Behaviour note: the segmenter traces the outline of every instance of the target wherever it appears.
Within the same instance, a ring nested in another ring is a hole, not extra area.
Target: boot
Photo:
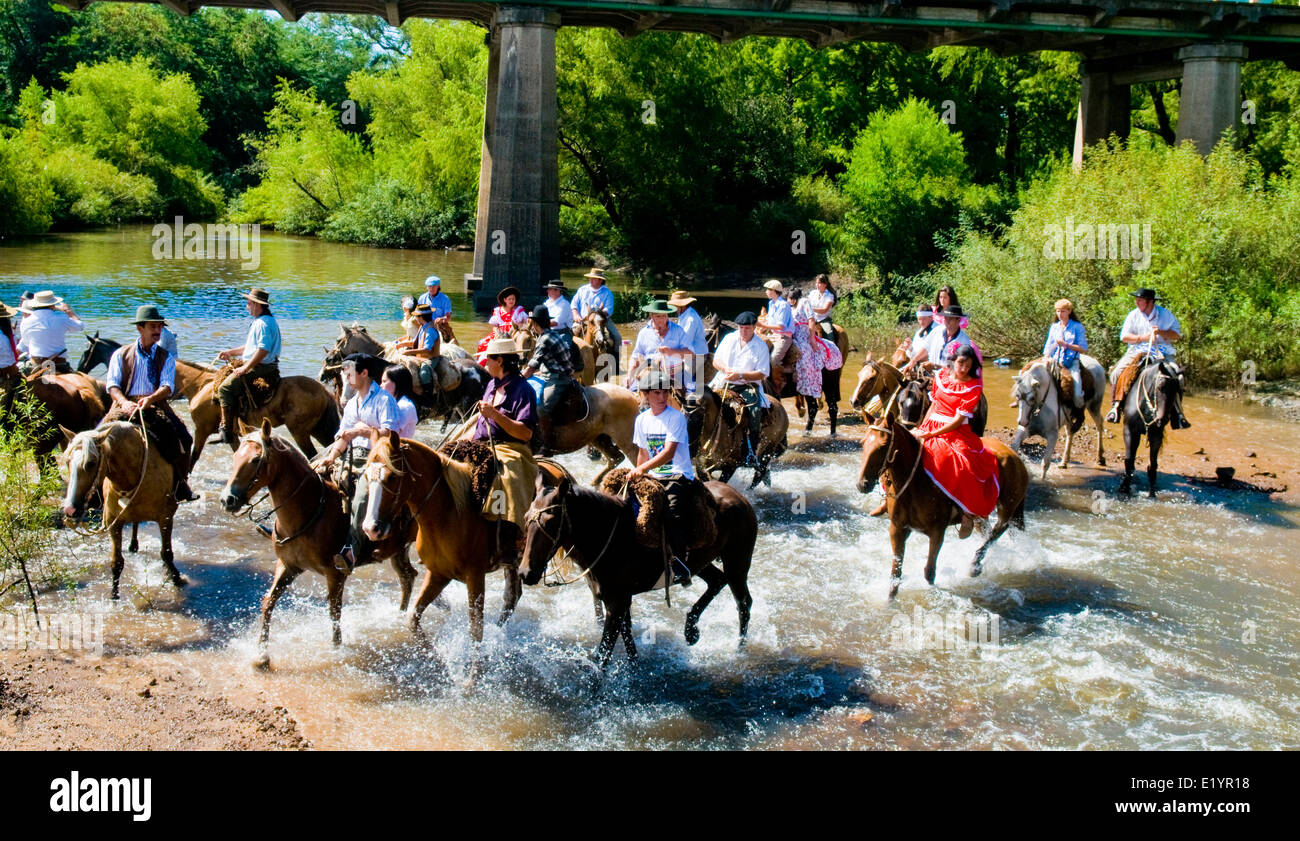
[[[1105,420],[1109,423],[1120,423],[1120,405],[1119,401],[1113,401]]]
[[[238,449],[238,414],[233,406],[222,405],[221,409],[222,421],[221,433],[223,441],[233,450]]]
[[[829,428],[829,434],[833,439],[836,435],[837,417],[838,413],[836,408],[833,407],[828,410]]]
[[[193,501],[200,499],[199,495],[193,492],[188,483],[188,477],[190,470],[190,459],[189,454],[185,453],[177,459],[174,468],[177,477],[174,489],[174,494],[178,503]]]

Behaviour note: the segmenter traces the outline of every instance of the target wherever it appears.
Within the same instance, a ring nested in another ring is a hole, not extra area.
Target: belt
[[[950,422],[955,419],[955,416],[941,415],[935,414],[930,416],[931,421],[932,420],[944,422]]]

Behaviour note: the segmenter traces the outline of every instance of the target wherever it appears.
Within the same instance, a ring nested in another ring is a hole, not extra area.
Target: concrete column
[[[1247,56],[1246,46],[1239,44],[1207,44],[1184,47],[1178,51],[1177,58],[1183,62],[1183,78],[1175,143],[1192,142],[1201,155],[1208,155],[1219,141],[1224,131],[1234,126],[1241,113],[1241,64]]]
[[[1073,162],[1076,169],[1082,166],[1084,149],[1113,135],[1126,140],[1130,132],[1130,89],[1128,85],[1116,84],[1111,73],[1101,72],[1089,73],[1085,64],[1081,84],[1080,104],[1077,112]]]
[[[489,55],[486,82],[486,94],[477,205],[475,246],[472,273],[466,276],[467,291],[478,290],[481,286],[488,240],[488,209],[490,205],[490,187],[492,179],[492,142],[495,125],[500,59],[500,35],[498,27],[491,27],[488,36]]]
[[[522,6],[501,6],[492,26],[496,68],[493,73],[491,53],[489,72],[495,79],[495,91],[489,80],[483,171],[488,184],[480,183],[474,266],[482,280],[474,294],[475,309],[483,313],[494,307],[496,294],[508,284],[520,288],[526,305],[542,300],[545,281],[559,277],[557,105],[555,57],[555,37],[560,21],[559,15],[541,8]],[[478,278],[467,278],[467,286],[472,288]]]

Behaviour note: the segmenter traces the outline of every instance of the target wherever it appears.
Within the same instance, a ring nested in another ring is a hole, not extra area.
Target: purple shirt
[[[536,395],[533,389],[523,377],[518,374],[512,374],[503,379],[492,379],[485,391],[483,400],[496,408],[504,415],[527,426],[535,431],[537,426]],[[506,432],[495,422],[479,416],[472,440],[483,440],[491,438],[499,442],[511,442],[520,440]]]

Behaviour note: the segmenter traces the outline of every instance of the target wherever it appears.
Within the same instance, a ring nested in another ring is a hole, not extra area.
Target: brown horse
[[[888,403],[890,399],[898,390],[902,383],[903,376],[894,364],[873,358],[873,354],[869,352],[857,376],[856,384],[851,399],[852,407],[861,413],[866,421],[870,402],[875,399],[884,404]]]
[[[924,574],[929,584],[934,585],[937,558],[948,525],[960,523],[961,511],[921,468],[924,448],[897,419],[876,420],[873,416],[868,434],[863,442],[863,457],[857,487],[861,493],[869,493],[883,474],[885,481],[893,562],[891,575],[890,598],[894,598],[901,582],[905,543],[912,530],[920,531],[929,537],[929,552]],[[1016,454],[996,439],[982,438],[985,447],[993,451],[998,461],[999,477],[998,519],[992,531],[977,551],[971,570],[972,576],[979,576],[987,548],[1011,525],[1024,530],[1024,503],[1029,480],[1027,468]]]
[[[519,570],[525,584],[537,585],[554,553],[563,547],[594,584],[593,589],[605,605],[604,631],[596,655],[602,671],[607,667],[618,637],[622,636],[628,657],[634,663],[637,655],[632,633],[630,605],[632,596],[663,586],[664,548],[646,548],[637,541],[634,509],[628,502],[608,494],[580,487],[566,478],[551,489],[538,480],[538,496],[530,510],[523,562]],[[684,633],[687,644],[694,645],[699,640],[698,619],[723,586],[729,586],[738,606],[740,646],[744,646],[752,602],[747,581],[757,534],[757,519],[752,505],[736,490],[721,482],[705,483],[717,506],[716,537],[710,545],[689,551],[688,562],[692,574],[705,580],[708,588],[687,614]],[[713,564],[720,558],[722,570]]]
[[[177,502],[174,493],[173,469],[147,442],[139,427],[125,422],[113,422],[96,429],[78,433],[72,440],[65,455],[69,476],[67,492],[62,506],[63,514],[70,519],[80,515],[91,492],[99,489],[104,501],[102,530],[109,530],[111,542],[112,599],[119,599],[119,583],[124,564],[122,549],[122,533],[124,525],[145,522],[158,522],[161,540],[161,558],[173,584],[178,587],[186,584],[175,566],[171,540]]]
[[[267,404],[241,417],[241,421],[253,427],[268,419],[273,426],[286,426],[294,440],[309,458],[316,454],[313,438],[323,446],[333,443],[340,420],[339,409],[334,397],[320,382],[305,376],[289,376],[281,379],[275,394]],[[200,377],[212,376],[190,396],[190,412],[194,427],[194,441],[191,463],[196,465],[206,442],[221,424],[221,407],[215,391],[216,371],[187,363],[177,363],[178,387],[184,388]]]
[[[92,429],[102,420],[112,403],[103,383],[83,373],[59,374],[45,374],[42,368],[25,377],[24,386],[35,399],[49,410],[51,425],[39,434],[34,449],[38,462],[44,468],[53,467],[52,452],[65,441],[59,427],[75,433]]]
[[[609,325],[610,316],[602,310],[593,310],[583,319],[575,321],[572,328],[575,338],[580,339],[591,348],[595,363],[612,367],[608,374],[615,378],[619,372],[619,348],[615,341],[613,333]]]
[[[272,612],[286,589],[304,571],[312,571],[326,578],[334,646],[341,645],[341,616],[343,589],[348,573],[335,567],[333,556],[348,541],[349,523],[342,491],[314,471],[303,454],[273,433],[270,419],[263,418],[260,429],[244,436],[235,452],[231,475],[219,499],[226,512],[237,513],[261,488],[267,488],[277,516],[271,535],[277,560],[272,584],[261,605],[260,653],[253,665],[265,669],[271,664],[267,649]],[[416,526],[413,520],[376,543],[371,557],[376,561],[389,557],[402,582],[402,607],[406,605],[414,573],[406,559],[407,546],[415,539]]]
[[[415,549],[427,571],[422,586],[408,617],[412,632],[418,632],[422,613],[452,579],[463,582],[468,590],[470,634],[476,643],[482,642],[485,577],[489,573],[502,568],[506,579],[505,600],[496,624],[504,625],[516,607],[521,591],[517,570],[516,530],[499,521],[485,519],[473,494],[470,468],[416,441],[400,439],[396,432],[374,433],[366,468],[366,479],[369,483],[369,500],[363,530],[374,541],[386,537],[396,516],[408,509],[420,527]],[[476,655],[470,680],[476,679],[480,665]]]
[[[713,476],[715,470],[720,481],[727,482],[745,462],[748,427],[743,415],[747,410],[737,396],[725,396],[704,385],[700,390],[695,405],[688,413],[692,459],[701,477]],[[770,486],[770,462],[786,451],[789,417],[781,401],[769,395],[771,407],[764,412],[751,489],[764,481]]]

